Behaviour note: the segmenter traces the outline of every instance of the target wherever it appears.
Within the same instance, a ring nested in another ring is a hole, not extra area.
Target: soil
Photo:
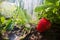
[[[54,27],[44,32],[42,32],[42,33],[38,32],[35,28],[31,28],[31,30],[24,30],[24,26],[22,26],[21,28],[19,28],[15,26],[14,29],[8,34],[9,37],[13,35],[11,35],[12,33],[20,38],[20,40],[60,40],[60,28],[56,28],[56,27]],[[3,38],[2,37],[0,37],[0,40],[3,40]],[[10,35],[10,36],[9,35]]]

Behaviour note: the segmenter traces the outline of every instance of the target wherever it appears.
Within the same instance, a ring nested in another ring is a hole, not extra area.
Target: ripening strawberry
[[[47,30],[51,27],[51,22],[45,18],[41,18],[38,23],[37,28],[36,26],[37,31],[42,32],[46,31]]]

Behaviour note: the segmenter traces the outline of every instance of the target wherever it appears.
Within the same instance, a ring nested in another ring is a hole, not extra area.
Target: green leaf
[[[53,13],[56,13],[57,12],[57,8],[54,8],[53,11]]]
[[[35,8],[35,12],[40,12],[46,9],[48,6],[42,5],[43,6],[39,6]]]
[[[60,0],[46,0],[48,2],[55,3]]]
[[[59,5],[60,2],[58,0],[56,3],[56,6],[59,6],[60,4]]]
[[[5,19],[6,18],[2,17],[1,18],[2,25],[4,23]]]
[[[55,6],[52,4],[48,5],[42,5],[35,8],[35,12],[38,12],[45,11],[48,7],[49,9]]]
[[[11,31],[12,30],[14,26],[13,25],[12,20],[9,20],[5,28],[7,31]]]

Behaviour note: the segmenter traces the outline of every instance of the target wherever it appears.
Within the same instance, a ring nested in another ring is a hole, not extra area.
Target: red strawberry
[[[47,30],[51,27],[51,22],[45,18],[43,18],[39,20],[37,27],[36,26],[37,31],[42,32],[46,31]]]

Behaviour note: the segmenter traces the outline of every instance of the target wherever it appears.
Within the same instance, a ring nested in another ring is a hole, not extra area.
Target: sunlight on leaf
[[[1,22],[4,23],[5,19],[4,17],[1,17]]]

